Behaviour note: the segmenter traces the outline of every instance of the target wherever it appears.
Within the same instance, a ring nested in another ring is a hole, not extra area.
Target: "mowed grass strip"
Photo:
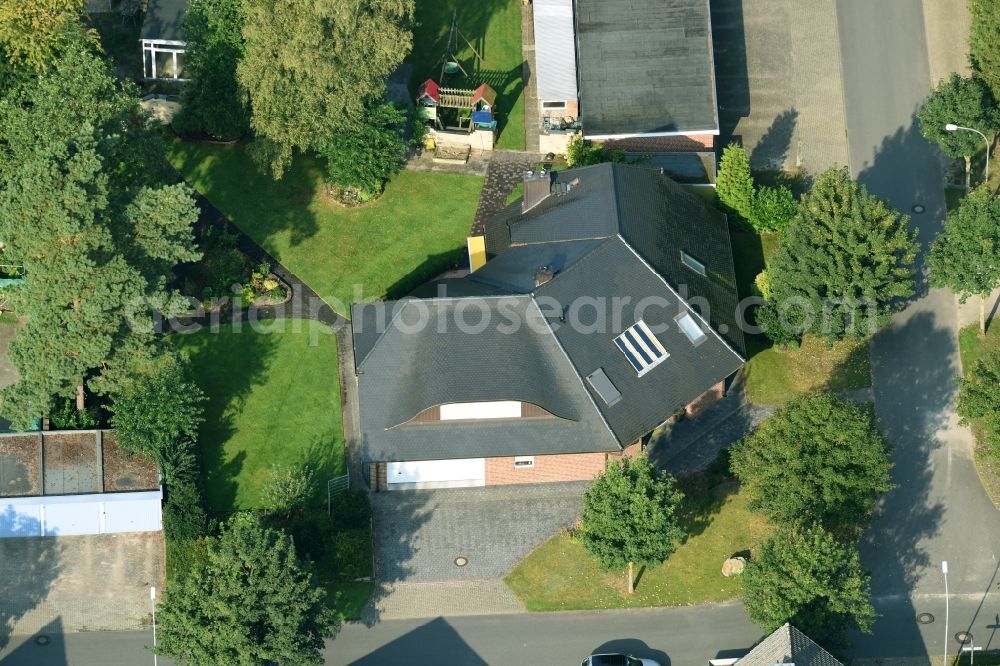
[[[704,498],[687,498],[683,525],[689,536],[666,563],[641,572],[634,594],[628,595],[625,571],[604,572],[579,543],[566,533],[555,536],[526,557],[504,580],[529,611],[549,611],[685,605],[727,601],[740,593],[739,577],[724,578],[721,574],[722,563],[733,555],[752,550],[772,533],[773,527],[764,518],[748,511],[746,494],[737,491],[736,483],[730,482],[713,488]]]
[[[986,424],[974,419],[970,424],[977,441],[975,453],[976,468],[982,483],[995,506],[1000,507],[1000,450],[988,442],[992,434]],[[959,330],[959,345],[963,372],[966,376],[976,363],[987,354],[1000,349],[1000,324],[994,321],[988,324],[986,336],[980,336],[978,323]]]
[[[329,328],[313,321],[277,320],[261,323],[257,332],[246,323],[221,326],[216,332],[206,328],[191,334],[175,334],[172,338],[177,347],[189,355],[194,378],[209,398],[199,439],[206,503],[214,514],[225,514],[236,510],[265,508],[260,492],[274,465],[309,466],[315,471],[316,491],[312,504],[325,507],[325,481],[345,471],[336,341]]]
[[[805,336],[797,349],[774,347],[764,335],[746,335],[748,361],[745,367],[747,396],[755,403],[780,406],[798,395],[814,390],[845,391],[871,387],[871,373],[868,341],[844,340],[832,343],[814,336]],[[779,234],[756,234],[744,231],[731,232],[735,268],[740,299],[745,299],[755,295],[753,287],[755,278],[765,267],[767,261],[778,247]]]
[[[483,83],[489,84],[497,93],[495,113],[498,123],[497,150],[525,150],[525,132],[521,37],[521,3],[517,0],[487,0],[477,3],[459,2],[455,0],[417,0],[413,51],[408,60],[413,66],[411,87],[414,91],[420,83],[429,78],[441,83],[441,59],[447,48],[453,11],[457,10],[457,33],[453,41],[454,55],[469,75],[456,74],[448,77],[445,83],[448,87],[474,88]]]
[[[389,182],[383,196],[364,207],[344,208],[327,197],[323,167],[317,159],[299,155],[281,180],[275,181],[270,174],[259,170],[242,144],[228,145],[175,141],[169,147],[169,159],[182,176],[240,228],[346,317],[350,302],[400,297],[453,265],[465,251],[466,242],[483,184],[482,177],[456,174],[402,171]]]

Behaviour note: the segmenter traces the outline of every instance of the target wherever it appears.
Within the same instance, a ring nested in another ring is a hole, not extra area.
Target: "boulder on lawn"
[[[722,575],[725,577],[737,576],[743,573],[746,563],[746,558],[742,557],[735,557],[726,559],[722,567]]]

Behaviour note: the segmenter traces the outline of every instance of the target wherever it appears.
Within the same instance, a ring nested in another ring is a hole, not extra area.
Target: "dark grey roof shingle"
[[[581,108],[584,130],[588,136],[718,130],[708,0],[631,0],[627,2],[608,2],[604,0],[576,0],[576,28],[578,48]]]
[[[745,656],[737,661],[737,666],[774,666],[778,664],[795,664],[795,666],[844,666],[841,662],[793,626],[786,623],[762,641]]]
[[[621,395],[621,400],[608,406],[591,387],[595,401],[621,444],[627,445],[649,432],[678,410],[698,397],[714,384],[740,368],[744,360],[711,331],[700,345],[693,344],[674,322],[675,317],[690,310],[657,274],[642,264],[624,241],[616,237],[603,241],[600,247],[536,290],[536,297],[550,299],[563,307],[543,307],[558,338],[580,376],[585,377],[601,368]],[[648,325],[669,354],[667,359],[640,377],[614,342],[615,337],[640,319]],[[590,306],[580,307],[576,316],[571,304],[582,294],[588,295],[588,302],[606,303],[607,321],[598,322]],[[564,311],[567,322],[563,324],[559,320]]]
[[[358,367],[362,434],[366,460],[390,461],[620,450],[618,445],[530,296],[523,295],[506,297],[416,300],[404,302],[369,352],[363,356]],[[405,424],[425,409],[444,403],[513,400],[535,404],[556,417],[551,419],[527,419],[499,424]],[[374,321],[375,316],[361,312],[351,325]],[[354,340],[370,341],[371,332],[355,330]],[[483,312],[490,317],[490,325],[476,331]],[[471,326],[464,331],[457,322],[461,319]],[[504,323],[517,320],[523,325],[507,327]]]

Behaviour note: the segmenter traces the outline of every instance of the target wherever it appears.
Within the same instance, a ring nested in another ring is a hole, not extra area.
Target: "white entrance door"
[[[480,458],[469,459],[393,462],[387,463],[387,481],[390,489],[413,488],[435,488],[480,486],[485,485],[485,458]]]

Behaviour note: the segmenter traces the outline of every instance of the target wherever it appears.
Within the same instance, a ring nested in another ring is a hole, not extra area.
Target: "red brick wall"
[[[723,397],[725,390],[725,380],[718,383],[685,407],[685,417],[692,418],[696,417],[702,413],[709,407]]]
[[[641,454],[642,450],[642,438],[625,447],[622,452],[616,453],[608,453],[608,459],[634,458]]]
[[[495,457],[486,459],[486,485],[501,485],[583,480],[589,480],[605,469],[607,453],[586,453],[551,455],[535,455],[533,467],[514,467],[514,457]]]
[[[711,134],[692,134],[685,135],[658,137],[640,137],[609,140],[604,143],[609,149],[630,152],[701,152],[713,150],[715,136]]]
[[[539,108],[542,116],[559,118],[568,117],[577,118],[579,107],[577,100],[565,100],[565,108],[546,108],[542,107],[542,101],[539,101]],[[547,101],[560,101],[558,100],[544,100]]]

